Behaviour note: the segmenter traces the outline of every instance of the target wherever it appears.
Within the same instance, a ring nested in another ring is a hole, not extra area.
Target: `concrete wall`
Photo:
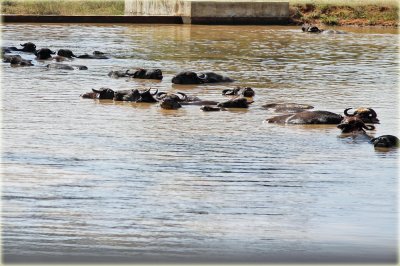
[[[150,16],[154,15],[173,16],[180,16],[181,11],[180,10],[183,0],[125,0],[125,15],[137,16],[139,15]]]
[[[125,0],[125,15],[138,16],[181,16],[184,23],[213,24],[281,24],[286,22],[289,17],[289,2],[276,2],[265,0],[175,0]]]

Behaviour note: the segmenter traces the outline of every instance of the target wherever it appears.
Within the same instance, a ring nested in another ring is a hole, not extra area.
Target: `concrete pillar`
[[[289,2],[276,2],[265,0],[175,0],[125,0],[125,15],[138,16],[181,16],[184,23],[203,24],[283,24],[287,22],[289,18]]]

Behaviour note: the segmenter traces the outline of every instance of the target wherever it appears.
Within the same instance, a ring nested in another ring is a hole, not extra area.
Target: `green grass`
[[[1,14],[19,14],[42,15],[124,15],[124,8],[125,0],[0,0],[1,8]]]

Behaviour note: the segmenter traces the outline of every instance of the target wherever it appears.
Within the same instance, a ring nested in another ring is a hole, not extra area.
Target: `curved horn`
[[[164,92],[159,92],[158,91],[157,96],[166,95],[168,93]]]
[[[148,89],[141,93],[142,94],[148,93],[151,94],[150,92],[151,88]]]
[[[367,108],[371,113],[373,116],[373,117],[377,117],[377,113],[371,108]]]
[[[152,94],[150,93],[151,95],[154,96],[158,93],[158,90],[157,87],[155,93]],[[149,90],[149,93],[150,91],[151,87]]]
[[[166,92],[158,92],[156,96],[155,94],[155,98],[158,100],[162,100],[167,94]]]
[[[207,75],[204,73],[200,74],[202,75],[197,75],[199,79],[204,80],[205,80],[207,79]],[[203,76],[205,77],[200,77]]]
[[[346,108],[344,111],[344,113],[345,115],[350,117],[355,115],[355,113],[351,114],[348,113],[348,109],[349,110],[353,108]]]
[[[363,125],[362,127],[365,129],[369,130],[373,130],[376,128],[372,125]]]
[[[182,102],[183,101],[187,101],[188,100],[188,96],[184,93],[182,92],[178,92],[175,94],[179,94],[183,96]]]
[[[222,91],[222,95],[233,95],[234,93],[235,92],[231,89],[225,89]]]

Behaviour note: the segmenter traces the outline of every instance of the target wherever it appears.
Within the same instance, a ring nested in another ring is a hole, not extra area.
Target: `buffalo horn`
[[[373,130],[376,128],[372,125],[363,125],[363,128],[369,130]]]
[[[344,111],[344,113],[345,115],[350,117],[355,115],[355,113],[351,114],[348,113],[348,109],[349,110],[353,108],[346,108]]]
[[[187,101],[188,99],[187,95],[185,93],[181,92],[177,92],[177,94],[179,94],[183,96],[183,100],[182,98],[181,101]]]

